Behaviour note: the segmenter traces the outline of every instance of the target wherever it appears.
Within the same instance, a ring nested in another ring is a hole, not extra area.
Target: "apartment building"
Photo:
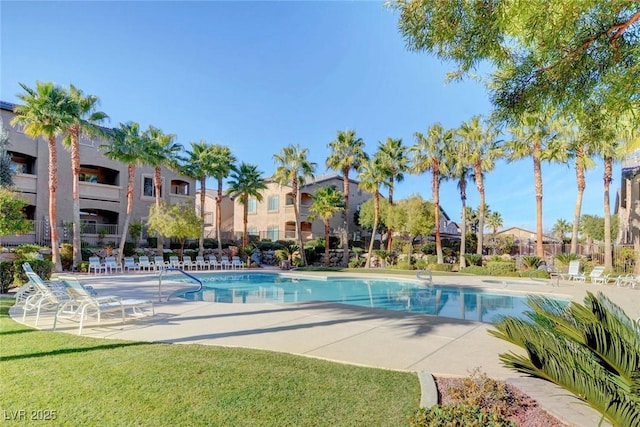
[[[262,192],[263,200],[259,201],[254,198],[249,200],[247,234],[251,236],[257,236],[261,239],[278,240],[297,240],[293,205],[294,201],[290,186],[281,187],[278,183],[268,180],[266,184],[268,188]],[[338,190],[343,191],[343,181],[341,176],[335,175],[318,176],[313,180],[300,188],[299,193],[299,214],[303,242],[324,236],[324,224],[322,219],[310,220],[309,215],[309,209],[313,202],[312,196],[318,189],[328,186],[335,186]],[[359,238],[362,232],[361,228],[355,224],[353,215],[361,204],[374,196],[358,188],[358,181],[350,179],[349,212],[349,229],[351,234],[350,238]],[[234,203],[233,226],[236,235],[241,235],[243,228],[243,207],[236,199]],[[335,232],[343,226],[343,214],[336,214],[330,221],[331,230]]]
[[[127,165],[106,158],[99,147],[110,142],[82,137],[80,141],[80,205],[83,240],[92,243],[96,241],[115,242],[119,241],[119,231],[124,223],[127,205],[126,194],[128,174]],[[20,236],[3,236],[3,244],[32,243],[47,244],[50,234],[48,211],[49,196],[48,183],[48,163],[49,155],[47,141],[41,138],[35,140],[24,134],[20,127],[12,126],[14,104],[0,101],[0,112],[3,124],[9,135],[9,152],[12,156],[15,188],[27,202],[25,212],[28,218],[34,221],[34,232]],[[58,155],[57,222],[61,241],[72,241],[72,179],[70,155],[59,139],[57,145]],[[137,165],[135,176],[133,219],[147,219],[149,207],[155,202],[155,192],[153,184],[154,168]],[[195,191],[195,181],[163,167],[161,198],[169,204],[187,203],[192,205]]]
[[[205,189],[205,203],[204,238],[217,239],[216,203],[217,190]],[[224,191],[221,202],[221,234],[222,240],[230,240],[235,238],[234,233],[234,202]],[[200,197],[201,189],[197,189],[195,197],[195,206],[197,215],[200,215],[200,207],[201,201]]]
[[[634,244],[640,246],[640,150],[628,156],[622,161],[621,180],[621,186],[618,193],[616,211],[619,217],[619,224],[618,243],[623,244]]]

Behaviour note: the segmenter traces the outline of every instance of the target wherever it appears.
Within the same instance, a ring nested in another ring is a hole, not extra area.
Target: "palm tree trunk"
[[[349,260],[350,256],[349,251],[349,198],[350,184],[348,176],[350,167],[343,169],[343,181],[344,201],[345,205],[343,213],[344,222],[343,223],[344,233],[342,237],[342,241],[343,253],[342,263],[343,267],[347,267]]]
[[[374,194],[374,221],[371,239],[370,238],[369,246],[365,262],[365,268],[370,268],[370,263],[371,255],[373,250],[374,242],[377,231],[379,216],[380,205],[379,198],[379,193],[377,189]]]
[[[217,232],[216,232],[218,243],[218,250],[220,254],[222,254],[222,250],[221,219],[221,210],[222,188],[223,183],[222,178],[218,178],[217,183],[216,207],[216,226]]]
[[[160,167],[156,167],[154,176],[155,196],[155,203],[157,208],[160,209],[161,180],[161,171]],[[157,232],[157,256],[163,256],[163,236]]]
[[[483,252],[483,241],[485,206],[485,192],[482,174],[481,164],[478,161],[474,166],[474,172],[476,184],[479,194],[480,204],[478,210],[478,221],[477,240],[477,244],[476,253],[482,256]]]
[[[611,157],[605,157],[604,168],[604,264],[605,268],[612,268],[612,249],[611,226],[610,199],[609,190],[610,192],[610,186],[612,179],[612,163],[613,161]]]
[[[295,221],[296,233],[298,239],[300,255],[301,261],[303,266],[307,265],[306,255],[304,249],[299,218],[299,199],[297,179],[293,181],[292,187],[292,191],[294,199],[294,205],[293,203]]]
[[[390,178],[389,194],[388,197],[389,206],[393,206],[393,197],[394,179],[393,174]],[[390,252],[392,251],[392,235],[393,231],[388,225],[387,236],[387,251]]]
[[[544,258],[543,237],[542,210],[543,188],[541,167],[540,154],[540,147],[539,143],[534,143],[532,156],[533,160],[535,189],[536,207],[536,256],[542,259]]]
[[[206,176],[202,175],[200,178],[200,208],[201,228],[201,232],[199,238],[199,256],[204,256],[204,247],[205,215],[206,189]]]
[[[325,264],[328,268],[330,265],[330,254],[329,241],[330,227],[329,220],[324,220],[325,232]]]
[[[53,136],[48,139],[49,157],[49,207],[50,231],[50,235],[52,255],[52,260],[55,272],[62,272],[62,268],[59,249],[59,244],[57,228],[57,219],[56,210],[57,202],[56,198],[57,186],[57,153],[56,140],[54,136]]]
[[[466,260],[464,256],[466,252],[466,188],[466,180],[461,178],[460,183],[460,192],[462,209],[460,231],[461,229],[461,236],[459,260],[459,269],[462,270],[466,265]]]
[[[133,199],[135,168],[135,164],[128,164],[128,173],[127,196],[127,205],[126,214],[120,241],[118,253],[118,262],[121,263],[124,253],[124,249],[128,232],[131,216],[133,204]]]
[[[80,225],[80,206],[79,183],[80,165],[79,142],[79,130],[77,125],[75,125],[70,129],[71,149],[72,177],[72,194],[73,204],[72,209],[73,231],[73,265],[75,266],[82,261],[81,248]]]
[[[581,211],[583,196],[586,186],[585,173],[585,169],[578,159],[579,152],[576,157],[576,170],[577,186],[578,192],[574,212],[574,217],[572,229],[572,236],[570,253],[577,253],[578,236]]]
[[[247,247],[247,237],[248,215],[248,194],[245,193],[244,197],[243,210],[243,247]]]
[[[434,202],[434,206],[435,234],[435,238],[437,261],[438,264],[443,264],[443,256],[441,240],[440,235],[440,217],[439,194],[439,168],[437,164],[433,164],[432,169],[432,191]]]

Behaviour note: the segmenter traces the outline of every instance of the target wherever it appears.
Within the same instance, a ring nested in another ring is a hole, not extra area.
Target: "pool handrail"
[[[423,280],[430,283],[433,283],[432,274],[433,273],[429,270],[425,269],[426,270],[418,270],[416,274],[416,277],[421,280]],[[426,273],[428,274],[428,278],[420,276],[423,274],[421,273]]]
[[[196,277],[186,272],[182,269],[174,267],[165,267],[159,271],[158,276],[159,281],[158,284],[158,301],[161,302],[161,297],[162,275],[166,272],[173,271],[177,271],[181,273],[191,279],[195,281],[199,284],[198,288],[194,289],[175,291],[168,295],[166,301],[169,301],[171,297],[180,294],[195,293],[200,292],[203,288],[203,282]]]

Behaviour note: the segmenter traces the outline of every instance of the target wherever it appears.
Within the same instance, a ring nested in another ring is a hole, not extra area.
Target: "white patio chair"
[[[138,266],[140,270],[145,270],[150,271],[154,268],[154,264],[150,261],[148,256],[140,256],[138,262]]]
[[[215,255],[210,255],[208,258],[210,269],[214,269],[214,270],[218,268],[222,268],[220,261],[219,261]]]
[[[207,270],[210,269],[210,265],[209,261],[206,261],[203,256],[196,256],[195,260],[196,268],[200,270],[204,270],[206,268]]]
[[[133,270],[137,271],[140,270],[140,266],[136,263],[133,257],[124,257],[123,259],[124,265],[123,263],[123,268],[130,272]]]
[[[105,270],[107,270],[111,273],[116,272],[118,271],[123,272],[123,268],[122,264],[118,263],[115,257],[111,256],[112,257],[106,257],[104,262],[105,266]]]
[[[233,256],[231,260],[231,266],[234,270],[235,269],[239,268],[244,269],[244,264],[241,260],[239,256]]]
[[[88,272],[91,273],[92,269],[93,269],[94,274],[99,274],[97,273],[103,271],[106,273],[107,269],[105,264],[101,262],[100,258],[98,257],[90,257],[89,260]]]
[[[190,269],[188,270],[196,269],[198,265],[195,261],[191,260],[191,258],[192,257],[184,255],[180,266],[184,269]]]
[[[165,262],[163,256],[154,256],[154,259],[153,263],[154,269],[158,271],[168,266],[168,263]]]
[[[148,315],[148,310],[151,309],[151,315],[155,315],[154,306],[152,300],[125,299],[115,296],[107,296],[98,298],[91,296],[78,280],[74,277],[66,276],[59,276],[60,281],[65,287],[77,307],[74,314],[80,315],[78,335],[81,335],[85,320],[91,316],[96,316],[98,322],[101,322],[101,317],[103,313],[116,312],[121,313],[123,324],[126,320],[127,309],[131,310],[130,314],[135,317],[139,317]],[[53,330],[55,330],[57,325],[58,313],[54,320]]]
[[[559,273],[560,278],[564,280],[571,280],[582,281],[584,282],[586,278],[583,273],[580,272],[580,260],[574,260],[569,262],[568,273]]]
[[[591,282],[595,284],[605,284],[607,283],[609,279],[609,275],[604,275],[605,267],[601,266],[597,266],[593,268],[588,277]]]
[[[168,266],[174,268],[180,268],[182,267],[182,263],[180,261],[178,256],[169,256],[169,259]]]
[[[231,267],[232,266],[228,256],[222,256],[221,259],[220,264],[220,268],[223,269],[230,269]]]

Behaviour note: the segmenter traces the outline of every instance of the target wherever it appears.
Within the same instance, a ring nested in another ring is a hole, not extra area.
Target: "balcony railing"
[[[79,184],[80,196],[86,198],[106,200],[113,200],[115,201],[120,200],[120,194],[122,187],[118,186],[103,184],[87,182],[81,181]]]

